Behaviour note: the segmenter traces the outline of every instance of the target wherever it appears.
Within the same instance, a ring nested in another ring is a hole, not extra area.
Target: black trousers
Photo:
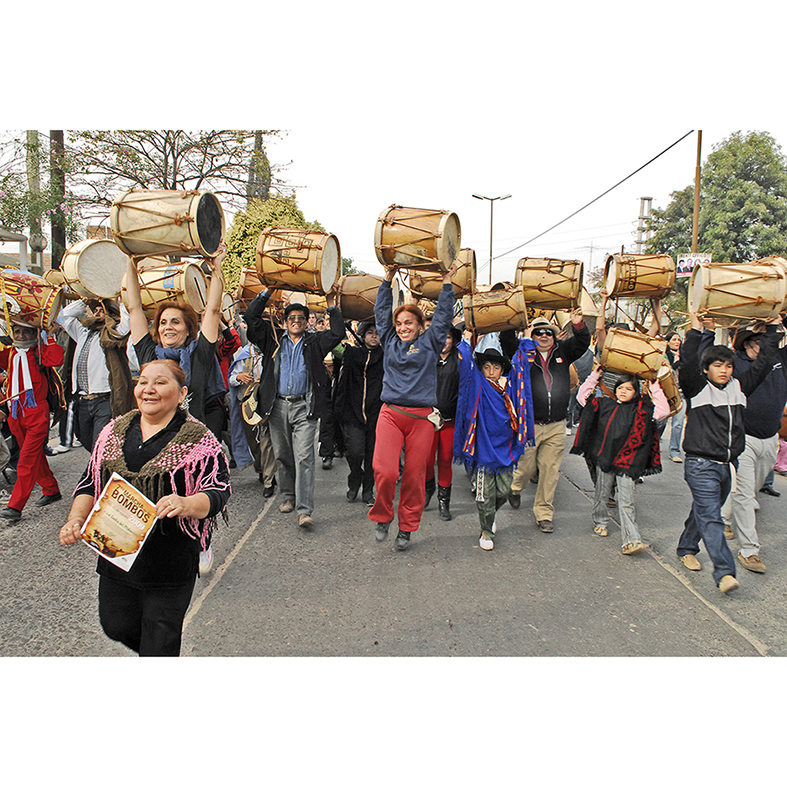
[[[374,479],[373,460],[375,443],[376,423],[363,426],[346,423],[342,425],[345,443],[345,455],[350,471],[348,478],[348,489],[357,490],[362,487],[363,494],[370,494],[374,488]]]
[[[173,588],[153,588],[139,589],[100,575],[98,595],[99,601],[99,617],[103,630],[110,639],[120,642],[141,656],[179,656],[180,652],[183,621],[189,605],[196,580],[196,575],[188,584]]]

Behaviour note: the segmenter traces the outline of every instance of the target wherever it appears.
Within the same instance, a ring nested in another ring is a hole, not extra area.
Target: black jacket
[[[278,359],[280,347],[280,338],[285,331],[274,328],[270,320],[263,318],[263,312],[271,293],[269,289],[257,295],[245,312],[248,339],[257,347],[263,358],[263,369],[259,387],[257,412],[264,418],[268,418],[275,402],[278,388]],[[308,419],[312,420],[319,419],[327,408],[331,391],[331,383],[324,361],[325,356],[345,337],[345,327],[339,308],[333,307],[327,310],[330,322],[330,328],[324,332],[304,333],[301,339],[304,343],[303,355],[310,384]]]
[[[384,370],[383,363],[383,350],[381,345],[370,350],[365,346],[345,345],[334,400],[334,411],[341,423],[357,425],[363,427],[367,425],[375,426],[382,404],[381,396]]]

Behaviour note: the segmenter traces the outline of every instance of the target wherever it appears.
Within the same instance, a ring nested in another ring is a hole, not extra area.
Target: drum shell
[[[659,370],[656,380],[664,393],[670,408],[670,417],[676,415],[683,407],[682,399],[674,371],[668,363],[664,363]]]
[[[768,258],[750,263],[702,263],[694,268],[689,282],[688,301],[691,310],[721,320],[760,320],[767,321],[777,316],[784,310],[787,297],[787,266]]]
[[[452,284],[456,296],[461,297],[471,293],[475,290],[476,278],[476,257],[473,249],[461,249],[456,256],[457,268],[452,277]],[[427,271],[409,271],[409,287],[414,296],[418,298],[426,298],[437,301],[443,286],[443,274]]]
[[[606,260],[604,277],[605,287],[610,298],[634,297],[663,298],[672,291],[676,277],[676,268],[674,259],[668,255],[652,255],[631,254],[627,255],[612,255]]]
[[[414,208],[392,205],[380,214],[376,223],[374,243],[378,261],[385,267],[393,266],[410,270],[424,270],[442,273],[447,272],[453,263],[461,244],[461,229],[458,217],[450,211]]]
[[[199,265],[192,262],[183,264],[138,268],[143,310],[148,320],[152,320],[160,303],[170,302],[174,305],[190,305],[199,315],[204,311],[207,295],[207,280]],[[124,275],[121,291],[121,299],[128,309],[126,279]]]
[[[462,300],[466,329],[476,334],[484,334],[508,329],[523,330],[527,327],[527,308],[522,288],[509,283],[501,283],[488,290],[464,296]]]
[[[301,292],[310,292],[325,295],[333,286],[341,266],[341,253],[338,239],[332,234],[293,228],[271,227],[263,230],[258,239],[256,254],[256,268],[260,281],[268,287]]]
[[[343,319],[365,321],[374,319],[374,310],[379,286],[383,283],[383,278],[370,274],[346,274],[340,278],[337,284],[337,300]],[[391,282],[394,310],[399,304],[399,284],[395,277]]]
[[[225,234],[225,220],[223,210],[217,197],[211,192],[132,189],[124,193],[113,203],[110,214],[110,225],[115,243],[126,254],[133,257],[144,257],[161,254],[178,257],[187,256],[214,257]]]
[[[645,380],[655,380],[665,360],[664,354],[667,346],[666,340],[620,328],[610,328],[607,333],[600,361],[601,365],[609,371],[622,374],[629,374]]]
[[[120,295],[122,281],[127,268],[126,257],[114,241],[103,239],[87,239],[72,245],[63,256],[60,270],[64,280],[72,291],[84,299],[115,299]],[[98,268],[100,276],[90,275],[88,268]]]
[[[583,263],[578,260],[563,260],[547,258],[523,258],[518,261],[515,276],[515,284],[522,287],[525,299],[529,306],[546,310],[558,310],[573,309],[578,306],[583,290]]]
[[[5,300],[11,322],[18,322],[48,331],[55,327],[57,317],[63,305],[64,296],[62,289],[49,283],[44,277],[10,268],[0,270]],[[0,302],[0,318],[5,321],[5,309]]]

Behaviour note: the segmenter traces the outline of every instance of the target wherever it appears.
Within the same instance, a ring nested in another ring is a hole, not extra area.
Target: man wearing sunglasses
[[[557,340],[559,328],[544,318],[535,319],[526,334],[536,341],[537,347],[536,358],[530,366],[531,384],[535,425],[535,446],[527,446],[514,472],[509,502],[513,508],[518,509],[521,503],[521,490],[538,471],[538,482],[533,509],[539,530],[545,533],[553,532],[554,497],[566,441],[565,423],[570,396],[570,365],[584,354],[590,343],[590,334],[584,322],[581,309],[571,311],[573,335],[567,340]]]
[[[272,292],[266,289],[254,299],[245,313],[248,338],[262,354],[263,369],[258,392],[258,412],[263,419],[268,419],[277,469],[276,475],[282,500],[278,509],[283,513],[297,511],[299,527],[313,529],[315,449],[315,438],[320,417],[326,412],[331,386],[323,358],[345,337],[345,326],[339,309],[334,306],[334,293],[326,295],[329,328],[320,332],[308,331],[310,311],[304,304],[291,303],[284,310],[284,331],[275,330],[270,320],[263,319],[263,313]]]

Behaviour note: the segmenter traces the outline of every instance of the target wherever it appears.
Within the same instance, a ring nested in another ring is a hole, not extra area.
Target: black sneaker
[[[398,551],[403,551],[409,547],[410,543],[410,532],[399,530],[397,537],[395,541],[395,546]]]
[[[369,507],[373,506],[375,502],[375,497],[374,492],[364,492],[362,496],[363,502]]]
[[[327,456],[322,458],[322,469],[326,470],[330,470],[332,468],[333,458],[332,456]]]
[[[7,506],[4,510],[0,511],[0,517],[10,522],[18,522],[21,518],[21,511]]]
[[[358,487],[354,488],[348,488],[346,495],[347,500],[352,502],[356,500],[358,493]]]

